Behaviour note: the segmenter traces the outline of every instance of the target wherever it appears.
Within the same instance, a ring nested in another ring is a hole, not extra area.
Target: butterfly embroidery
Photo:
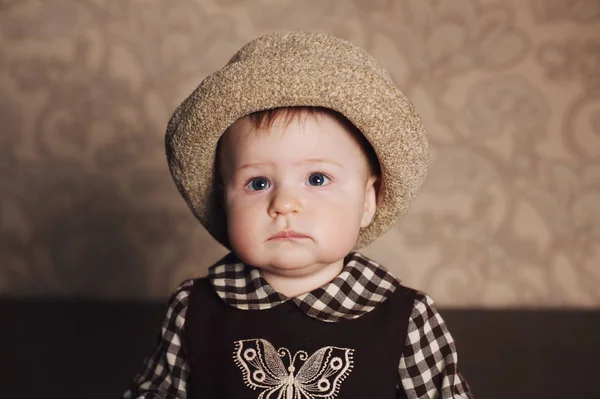
[[[331,346],[324,347],[316,351],[309,357],[305,351],[298,351],[292,356],[287,348],[275,349],[271,343],[263,339],[251,339],[235,341],[234,359],[236,364],[242,371],[245,384],[253,389],[263,389],[257,399],[304,399],[323,398],[332,399],[336,397],[339,391],[340,385],[353,369],[353,350]],[[287,360],[287,366],[283,363]]]

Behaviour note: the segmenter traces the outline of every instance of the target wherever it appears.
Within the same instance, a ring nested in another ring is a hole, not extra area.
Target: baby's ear
[[[370,176],[366,184],[364,208],[361,223],[361,228],[365,228],[369,226],[373,219],[375,214],[376,209],[377,191],[378,178],[375,176]]]

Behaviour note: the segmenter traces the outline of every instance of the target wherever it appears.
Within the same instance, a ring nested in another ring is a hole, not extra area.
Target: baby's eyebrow
[[[306,159],[299,162],[295,163],[294,167],[295,166],[308,163],[312,164],[315,163],[326,163],[334,165],[339,167],[343,167],[343,165],[337,161],[321,158],[309,158],[311,159]],[[269,162],[265,161],[266,162],[262,162],[250,163],[244,164],[239,167],[235,169],[235,173],[239,173],[243,170],[263,166],[273,166],[273,162]]]
[[[325,163],[332,164],[336,166],[342,167],[344,166],[340,163],[336,161],[327,159],[319,158],[312,158],[300,162],[297,164],[308,163]]]
[[[245,169],[253,168],[263,166],[271,166],[274,164],[271,162],[257,162],[255,163],[250,163],[244,164],[237,168],[236,168],[235,172],[239,172]]]

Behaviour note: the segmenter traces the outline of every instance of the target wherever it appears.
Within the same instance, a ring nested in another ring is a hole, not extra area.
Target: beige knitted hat
[[[175,111],[168,124],[166,135],[166,147],[169,166],[176,185],[192,211],[213,237],[228,248],[226,220],[214,187],[215,150],[219,139],[226,129],[238,119],[250,113],[279,107],[302,106],[317,106],[335,110],[347,117],[364,135],[372,146],[380,162],[382,177],[378,194],[376,214],[371,224],[360,231],[356,248],[364,246],[391,228],[400,216],[407,210],[426,174],[428,156],[425,130],[422,121],[409,101],[394,85],[386,71],[365,51],[345,40],[325,34],[294,32],[278,32],[261,36],[242,47],[224,67],[206,78]]]

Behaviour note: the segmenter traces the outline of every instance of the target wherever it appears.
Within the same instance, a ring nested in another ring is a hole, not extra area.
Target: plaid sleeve
[[[409,322],[406,342],[399,365],[399,379],[406,398],[411,399],[451,399],[466,399],[473,398],[468,385],[459,372],[457,362],[457,353],[454,341],[443,320],[435,308],[432,299],[422,293],[418,293]]]
[[[166,315],[153,353],[144,360],[142,372],[138,373],[130,387],[123,395],[123,399],[182,399],[186,398],[186,383],[189,371],[185,356],[185,349],[181,342],[189,294],[193,284],[193,280],[185,280],[176,290],[170,299]]]

